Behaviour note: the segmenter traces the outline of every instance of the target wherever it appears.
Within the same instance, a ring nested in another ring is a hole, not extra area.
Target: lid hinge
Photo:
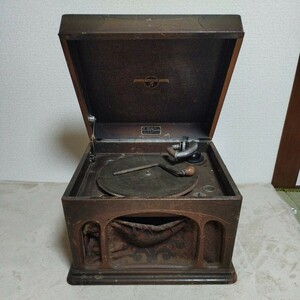
[[[90,162],[94,162],[95,160],[95,128],[96,120],[95,116],[91,115],[88,115],[88,120],[90,124],[92,129],[92,133],[90,139],[91,143],[91,147],[92,146],[89,154],[89,158]]]

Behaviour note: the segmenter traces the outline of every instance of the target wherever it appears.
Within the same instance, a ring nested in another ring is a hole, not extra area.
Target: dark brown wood
[[[84,95],[81,84],[78,82],[80,81],[79,76],[80,76],[74,66],[72,58],[70,52],[69,46],[66,40],[61,38],[60,40],[65,56],[66,60],[70,73],[80,106],[83,118],[87,131],[89,137],[91,137],[92,133],[92,129],[90,123],[89,125],[88,116],[88,112],[85,99],[84,100]]]
[[[220,96],[216,110],[212,124],[209,134],[209,137],[212,138],[219,118],[221,111],[225,98],[229,85],[234,69],[238,56],[242,43],[242,38],[238,39],[237,38],[235,45],[231,60],[228,69],[223,87]]]
[[[295,188],[300,166],[300,56],[298,62],[298,63],[293,86],[289,104],[285,121],[277,157],[273,176],[272,181],[272,185],[277,188]]]
[[[71,248],[73,255],[73,265],[68,279],[71,284],[104,284],[109,282],[113,284],[154,283],[158,284],[169,283],[228,283],[236,281],[236,275],[232,267],[231,261],[241,202],[241,196],[212,142],[207,145],[207,163],[199,166],[202,176],[198,182],[198,186],[186,196],[173,198],[166,197],[152,198],[129,198],[103,197],[95,185],[95,170],[105,162],[105,158],[115,158],[111,154],[103,156],[99,154],[96,159],[96,163],[92,164],[88,170],[83,167],[82,171],[77,171],[77,177],[84,178],[81,182],[80,190],[74,198],[75,192],[71,189],[63,196],[63,205],[68,229]],[[138,265],[137,277],[133,276],[130,267],[126,267],[126,271],[119,267],[111,267],[109,248],[109,235],[106,231],[110,223],[123,217],[138,217],[145,220],[149,215],[162,221],[170,217],[183,217],[196,223],[200,232],[196,234],[199,238],[197,245],[205,246],[204,239],[210,236],[203,231],[208,222],[216,222],[223,228],[222,239],[222,253],[219,261],[216,261],[212,264],[204,261],[204,252],[196,254],[198,259],[187,265],[177,266],[173,264],[158,271],[152,272],[153,266],[145,264]],[[99,224],[101,232],[101,263],[88,265],[85,261],[85,255],[83,251],[81,229],[86,223],[91,221]],[[209,184],[213,186],[219,186],[208,198],[204,196],[198,198],[193,195],[202,189],[205,184]],[[147,153],[147,147],[141,143],[140,147],[144,147],[144,153]],[[86,275],[81,280],[79,274]],[[75,183],[73,189],[79,190]],[[176,273],[179,281],[175,280],[175,275]],[[116,158],[121,154],[115,153]],[[162,145],[157,145],[158,150]],[[215,270],[210,270],[213,265]],[[86,164],[81,162],[82,167]],[[98,277],[101,272],[102,278]]]
[[[95,135],[97,139],[116,138],[152,138],[152,136],[141,135],[140,124],[149,125],[161,124],[161,133],[155,138],[179,138],[186,135],[196,138],[212,138],[242,41],[243,30],[239,16],[87,16],[68,15],[63,16],[59,35],[61,40],[88,133],[91,135],[91,127],[87,119],[88,114],[96,116]]]
[[[113,34],[116,39],[126,39],[130,37],[137,39],[141,33],[143,38],[153,38],[153,34],[158,38],[164,39],[175,36],[179,38],[187,39],[194,35],[196,37],[200,35],[212,37],[219,37],[240,38],[244,36],[240,15],[63,15],[59,32],[60,35],[65,35],[67,39],[84,39],[96,36],[99,39],[104,39],[111,38]]]
[[[239,51],[243,34],[240,16],[98,16],[68,15],[63,17],[59,34],[88,133],[91,138],[92,132],[88,114],[96,116],[94,148],[90,142],[62,198],[72,257],[72,264],[68,277],[69,284],[191,284],[234,283],[237,277],[232,262],[232,257],[242,199],[241,195],[211,140],[213,135]],[[193,169],[192,177],[182,177],[185,186],[175,193],[165,193],[164,183],[173,187],[176,178],[161,168],[149,171],[142,170],[120,179],[125,188],[114,193],[115,185],[122,186],[115,180],[112,172],[139,167],[142,163],[149,165],[162,163],[166,168],[179,171],[186,165]],[[181,139],[188,143],[182,136],[189,136],[198,147],[203,159],[191,167],[187,162],[176,162],[173,157],[168,157],[167,149]],[[112,188],[107,189],[107,179]],[[143,185],[138,181],[143,177]]]

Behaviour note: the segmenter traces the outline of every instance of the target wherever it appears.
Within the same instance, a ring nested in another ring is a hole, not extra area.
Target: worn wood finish
[[[275,167],[273,176],[272,181],[273,186],[277,188],[295,188],[300,166],[300,58],[299,58],[291,95],[286,117],[283,130]]]
[[[211,140],[214,132],[241,44],[243,32],[240,16],[105,16],[65,15],[62,19],[59,35],[89,136],[93,136],[91,126],[88,120],[88,114],[96,116],[94,149],[90,143],[77,168],[62,198],[72,257],[72,264],[68,277],[69,284],[173,284],[234,283],[237,277],[232,262],[232,257],[241,205],[242,197]],[[113,161],[129,155],[151,156],[151,162],[167,154],[167,148],[184,136],[188,136],[197,141],[204,160],[193,166],[197,179],[192,188],[173,197],[157,195],[117,197],[99,188],[96,182],[99,170]]]
[[[73,260],[73,264],[68,279],[70,284],[134,284],[141,283],[145,284],[198,283],[233,283],[237,278],[231,262],[241,203],[242,198],[212,142],[203,147],[207,149],[208,159],[214,172],[210,172],[213,181],[205,180],[192,192],[185,196],[173,198],[168,197],[150,198],[122,198],[97,196],[91,192],[92,196],[88,196],[90,187],[80,194],[72,197],[78,190],[75,177],[70,184],[71,187],[63,197],[63,204],[68,230]],[[112,267],[109,257],[108,246],[109,236],[104,229],[113,221],[125,216],[138,216],[142,219],[150,216],[163,220],[167,217],[184,217],[195,222],[199,228],[198,237],[198,246],[197,258],[191,265],[173,266],[138,265],[137,276],[133,276],[133,270],[129,267],[125,268]],[[86,265],[85,260],[85,255],[83,251],[81,229],[89,221],[97,222],[101,230],[101,262],[96,265]],[[221,261],[211,264],[204,262],[204,252],[199,251],[205,247],[204,240],[207,236],[205,229],[206,224],[212,221],[221,223],[223,228]],[[193,193],[200,191],[205,183],[218,184],[224,190],[217,196],[194,198]],[[90,171],[85,168],[89,158],[85,157],[81,163],[83,169],[77,171],[77,178],[85,178],[80,182],[82,186],[93,185],[94,180],[88,175],[93,173],[93,167]],[[144,150],[147,154],[147,148],[144,144]],[[157,150],[162,146],[157,144]],[[154,271],[153,267],[161,269]]]
[[[234,69],[238,56],[242,43],[242,38],[240,38],[236,40],[236,41],[231,60],[229,65],[224,84],[221,92],[216,110],[214,116],[211,128],[210,127],[209,137],[212,138],[217,125],[217,124],[221,111],[225,98]]]
[[[170,137],[179,138],[184,135],[190,135],[194,138],[212,138],[234,67],[244,33],[239,16],[77,16],[67,15],[63,16],[59,35],[61,40],[88,133],[91,135],[91,127],[87,119],[89,114],[95,116],[97,120],[95,134],[97,139],[109,138],[141,138],[139,123],[154,125],[159,123],[162,128],[158,138]],[[152,138],[144,134],[143,139]]]
[[[104,39],[110,38],[125,39],[131,38],[136,39],[140,37],[145,38],[152,38],[155,36],[161,39],[173,38],[175,36],[184,39],[192,37],[199,37],[199,34],[206,38],[215,37],[222,38],[226,37],[233,38],[239,38],[243,37],[243,31],[241,23],[241,19],[239,15],[63,15],[59,35],[65,35],[67,39],[87,39],[91,38]]]
[[[61,40],[61,44],[65,55],[66,60],[70,73],[76,93],[79,103],[83,118],[88,134],[90,138],[92,134],[92,130],[88,120],[88,110],[87,108],[83,90],[80,81],[79,76],[80,78],[80,73],[77,72],[81,70],[76,70],[76,69],[73,63],[73,57],[71,57],[69,45],[65,39],[59,39]]]

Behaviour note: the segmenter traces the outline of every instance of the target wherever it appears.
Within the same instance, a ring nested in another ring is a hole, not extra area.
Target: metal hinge
[[[96,142],[95,133],[95,128],[96,120],[95,116],[91,115],[88,115],[88,120],[91,126],[92,130],[92,134],[90,139],[92,147],[91,146],[91,150],[89,154],[89,158],[90,162],[94,162],[95,160],[95,140]]]

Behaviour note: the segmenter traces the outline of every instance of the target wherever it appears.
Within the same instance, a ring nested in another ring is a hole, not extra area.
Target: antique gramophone
[[[73,261],[67,280],[72,284],[142,284],[231,283],[236,280],[236,274],[231,261],[232,257],[242,198],[213,143],[212,138],[242,41],[243,31],[240,17],[231,15],[215,16],[148,16],[63,15],[59,35],[89,136],[90,142],[62,199]]]

